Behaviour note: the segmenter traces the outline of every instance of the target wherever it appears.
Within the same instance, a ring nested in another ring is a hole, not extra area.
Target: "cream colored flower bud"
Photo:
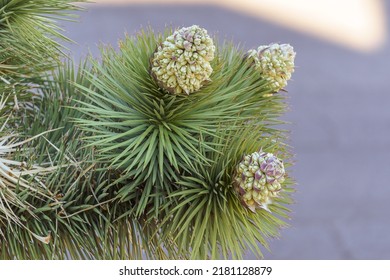
[[[284,180],[285,172],[283,162],[271,153],[267,153],[260,151],[243,157],[242,161],[237,165],[234,183],[235,188],[243,204],[254,212],[257,208],[262,208],[269,211],[268,205],[272,203],[272,199],[278,196],[282,188],[281,184]]]
[[[199,90],[205,83],[210,80],[210,76],[213,70],[210,63],[214,58],[215,48],[212,40],[208,35],[206,30],[196,25],[192,25],[194,26],[182,28],[176,31],[164,41],[154,54],[151,65],[152,74],[160,87],[173,94],[189,94]],[[169,70],[171,74],[169,80],[163,75]],[[171,81],[175,78],[175,82]]]
[[[294,61],[296,53],[294,51],[292,46],[288,44],[271,44],[267,46],[259,46],[257,50],[249,50],[247,57],[253,61],[255,69],[259,70],[260,73],[263,78],[270,82],[271,89],[273,92],[277,92],[282,89],[287,85],[287,81],[291,79],[291,76],[294,71]]]

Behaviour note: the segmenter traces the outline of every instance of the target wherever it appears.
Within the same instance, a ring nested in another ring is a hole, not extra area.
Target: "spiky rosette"
[[[162,88],[173,94],[189,94],[199,90],[206,81],[208,81],[213,70],[210,63],[214,58],[215,47],[212,40],[208,35],[206,30],[196,25],[179,29],[169,36],[166,39],[157,49],[153,56],[151,69],[153,77]]]
[[[69,40],[59,32],[61,31],[56,22],[57,19],[69,19],[69,11],[80,9],[71,2],[83,2],[86,0],[71,1],[73,0],[53,0],[49,1],[45,0],[21,1],[5,0],[0,2],[0,75],[12,83],[12,79],[23,80],[27,79],[31,82],[31,79],[39,77],[45,71],[53,67],[55,60],[59,60],[59,55],[61,52],[61,46],[58,39],[63,40]]]
[[[43,193],[29,192],[27,198],[17,193],[23,200],[19,207],[11,207],[14,212],[28,229],[52,240],[47,246],[37,243],[31,244],[31,237],[24,234],[21,226],[9,232],[6,222],[0,225],[6,240],[11,240],[0,253],[0,258],[57,258],[90,259],[191,258],[196,259],[219,258],[244,258],[244,251],[251,250],[259,257],[263,256],[260,244],[267,248],[267,238],[279,236],[279,229],[284,226],[288,210],[285,205],[291,203],[288,177],[283,184],[283,191],[272,197],[272,204],[262,203],[273,211],[247,211],[239,202],[233,182],[239,158],[247,151],[257,150],[261,147],[288,160],[290,155],[284,144],[285,134],[274,126],[283,123],[277,119],[284,111],[283,95],[264,98],[270,92],[267,81],[259,78],[258,71],[247,61],[243,63],[243,52],[228,44],[216,51],[216,58],[209,63],[213,70],[210,84],[187,96],[169,93],[161,89],[150,75],[150,59],[163,36],[149,32],[140,32],[137,37],[129,37],[120,43],[120,51],[102,47],[102,58],[98,60],[91,59],[77,71],[70,64],[49,75],[39,93],[40,99],[35,117],[26,123],[27,135],[38,135],[54,128],[59,128],[43,137],[44,141],[30,142],[33,166],[68,166],[52,172],[33,175],[40,180]],[[263,171],[268,182],[267,189],[273,187],[275,192],[282,181],[276,165],[267,161]],[[23,158],[23,153],[14,155],[14,163]],[[26,203],[32,205],[32,212],[24,211]],[[29,219],[34,213],[39,219]]]
[[[61,59],[60,57],[63,53],[61,41],[71,41],[62,34],[62,29],[57,25],[57,20],[68,20],[73,16],[69,12],[81,9],[74,4],[74,2],[84,2],[85,0],[71,1],[73,0],[25,0],[21,1],[15,0],[4,0],[0,2],[0,89],[1,101],[4,105],[0,112],[6,114],[13,113],[7,124],[23,127],[26,119],[35,115],[34,108],[34,103],[38,97],[36,88],[43,83],[43,78],[48,70],[54,67]]]
[[[237,195],[232,183],[237,161],[245,151],[262,148],[279,154],[288,159],[283,133],[273,126],[283,122],[276,119],[284,112],[283,95],[270,99],[263,96],[269,92],[268,84],[248,62],[243,62],[243,52],[230,45],[226,45],[216,51],[216,58],[210,64],[214,70],[210,77],[212,82],[190,95],[171,94],[161,89],[150,75],[150,59],[163,36],[147,31],[121,41],[119,51],[109,48],[102,48],[102,60],[92,60],[93,71],[85,71],[90,86],[76,85],[81,93],[77,110],[83,114],[75,118],[76,125],[84,132],[83,147],[94,147],[94,163],[102,169],[111,170],[117,174],[112,216],[122,203],[128,207],[119,220],[127,215],[138,221],[142,220],[143,229],[157,239],[148,240],[149,248],[160,248],[171,256],[182,256],[186,258],[212,258],[225,257],[242,258],[244,250],[251,249],[260,257],[261,253],[257,241],[267,247],[266,238],[277,236],[279,228],[285,225],[284,221],[276,216],[287,217],[284,205],[290,203],[289,194],[284,192],[274,199],[271,213],[264,211],[257,215],[247,211],[237,200]]]
[[[236,169],[236,175],[234,182],[237,191],[244,205],[254,212],[257,208],[262,208],[269,211],[268,205],[272,203],[272,199],[278,196],[282,188],[282,184],[285,179],[285,171],[283,162],[271,153],[267,153],[262,151],[259,151],[243,157],[243,160],[238,165]]]
[[[296,53],[294,51],[292,46],[288,44],[278,44],[274,43],[267,46],[265,45],[259,46],[256,51],[253,49],[248,51],[248,59],[254,62],[255,69],[259,71],[261,76],[268,81],[273,92],[277,92],[282,89],[287,85],[287,81],[291,79],[291,76],[294,71],[294,61]]]
[[[54,131],[44,135],[45,141],[35,141],[29,144],[33,147],[39,164],[50,162],[66,166],[50,176],[44,176],[47,189],[58,196],[58,203],[45,200],[38,200],[33,203],[42,219],[38,223],[33,220],[27,220],[26,225],[33,228],[38,227],[51,229],[52,246],[30,245],[30,240],[9,234],[6,239],[13,241],[17,239],[16,245],[8,251],[0,252],[0,258],[27,258],[62,259],[66,258],[77,259],[131,259],[152,258],[165,259],[169,257],[174,259],[183,258],[172,250],[168,252],[162,249],[175,245],[174,241],[161,246],[161,240],[155,235],[159,225],[154,221],[149,223],[145,215],[136,216],[133,201],[119,201],[117,194],[120,187],[127,183],[125,176],[121,177],[121,170],[115,169],[97,159],[97,155],[95,147],[89,145],[83,140],[94,135],[89,131],[81,131],[72,121],[77,118],[89,118],[77,109],[88,100],[80,93],[80,89],[92,91],[96,90],[89,80],[95,72],[86,61],[77,68],[70,60],[62,64],[53,73],[49,73],[53,80],[47,81],[40,91],[41,98],[37,104],[39,108],[34,119],[28,119],[26,123],[27,133],[31,135],[37,135],[53,127],[58,128]]]

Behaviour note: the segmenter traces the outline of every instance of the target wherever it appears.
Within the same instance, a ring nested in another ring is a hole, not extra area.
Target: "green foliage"
[[[1,252],[0,258],[5,259],[13,258],[30,259],[62,259],[66,258],[77,259],[140,259],[144,257],[161,259],[168,258],[167,254],[159,244],[159,240],[155,236],[156,226],[149,225],[145,227],[145,217],[136,217],[128,210],[133,206],[128,203],[119,203],[114,194],[118,188],[115,183],[118,177],[118,171],[106,169],[94,159],[96,155],[92,147],[84,147],[83,138],[85,134],[72,124],[71,120],[80,117],[81,113],[77,110],[78,104],[75,99],[84,100],[75,84],[88,88],[93,87],[85,77],[85,73],[91,70],[87,63],[81,63],[78,71],[71,61],[59,66],[57,70],[51,74],[54,80],[45,82],[41,90],[42,97],[36,104],[39,109],[35,117],[27,120],[26,126],[30,128],[26,133],[32,135],[42,135],[28,143],[35,148],[27,154],[25,149],[16,154],[8,155],[16,160],[21,160],[27,158],[36,165],[44,167],[57,162],[57,168],[50,168],[51,173],[46,173],[42,182],[51,196],[36,198],[37,186],[30,185],[29,198],[34,201],[23,200],[20,205],[34,204],[35,219],[31,219],[27,212],[17,212],[23,223],[17,228],[12,220],[1,219],[0,230],[4,231],[4,239],[0,241]],[[25,227],[34,233],[47,237],[50,232],[50,242],[46,245],[33,240],[34,236],[25,233]],[[20,192],[15,192],[16,197],[21,196]],[[15,227],[13,231],[7,230]],[[176,255],[171,258],[180,257]]]
[[[0,256],[4,257],[11,252],[7,258],[13,258],[20,255],[18,251],[12,251],[14,245],[19,243],[21,238],[19,232],[23,231],[24,235],[44,243],[48,243],[50,239],[50,235],[41,236],[43,230],[38,224],[38,228],[30,226],[39,220],[39,213],[41,209],[38,208],[41,201],[49,201],[55,204],[58,202],[45,183],[45,179],[47,175],[59,169],[59,166],[47,165],[37,165],[31,160],[34,154],[34,149],[28,146],[35,138],[40,138],[41,135],[26,139],[24,139],[10,128],[7,124],[9,117],[1,115],[0,120],[3,121],[0,130],[0,235],[1,239],[0,246]],[[1,106],[5,103],[0,103],[0,108]],[[10,234],[14,238],[9,238]],[[29,243],[23,243],[24,246]]]
[[[89,135],[84,138],[88,147],[96,147],[96,161],[111,169],[118,170],[120,176],[117,181],[120,186],[116,197],[122,202],[128,202],[133,206],[129,211],[137,217],[146,216],[150,225],[157,221],[161,228],[157,233],[160,238],[161,245],[173,243],[177,254],[192,258],[227,257],[241,258],[244,250],[250,248],[261,257],[256,241],[266,246],[266,237],[277,235],[278,229],[286,223],[268,212],[260,211],[258,215],[250,213],[241,205],[231,185],[234,168],[244,153],[252,152],[260,148],[289,158],[284,142],[285,135],[274,126],[282,123],[276,119],[285,111],[281,95],[271,96],[266,84],[243,58],[243,53],[231,45],[226,45],[217,51],[217,58],[213,63],[212,82],[191,96],[177,96],[164,93],[156,84],[149,74],[151,57],[156,45],[163,39],[149,31],[132,38],[128,37],[120,43],[120,52],[110,48],[102,49],[102,62],[92,61],[94,72],[87,75],[93,89],[78,85],[86,100],[79,101],[79,111],[86,115],[76,119],[76,124]],[[288,195],[273,204],[274,212],[286,218],[284,203],[290,203]]]
[[[60,61],[61,47],[60,41],[71,41],[61,34],[61,28],[56,24],[60,20],[68,20],[74,17],[71,12],[80,9],[71,2],[71,0],[0,0],[0,90],[4,104],[0,114],[8,114],[13,112],[13,118],[10,119],[10,123],[18,125],[15,118],[16,117],[24,119],[30,114],[37,96],[35,88],[42,83],[43,75]],[[77,2],[83,2],[83,0]]]
[[[0,3],[0,76],[9,81],[14,78],[23,79],[35,77],[40,73],[52,67],[60,52],[60,44],[57,39],[69,40],[60,33],[61,29],[56,24],[57,20],[67,19],[72,16],[68,11],[79,9],[69,0],[2,0]]]
[[[168,30],[163,34],[154,34],[152,30],[141,31],[136,37],[126,37],[119,45],[119,50],[102,46],[100,59],[87,58],[76,67],[71,60],[59,61],[60,48],[57,39],[64,39],[56,26],[55,20],[71,16],[67,11],[77,9],[69,0],[42,1],[0,0],[0,85],[3,94],[0,98],[0,259],[191,259],[242,258],[247,249],[262,257],[262,247],[268,248],[267,239],[278,236],[280,228],[285,227],[293,182],[288,176],[283,185],[283,193],[269,205],[270,212],[261,209],[253,213],[243,206],[232,184],[236,167],[243,155],[262,149],[283,159],[288,170],[291,156],[286,141],[286,132],[280,129],[280,117],[285,111],[284,95],[270,93],[269,85],[245,58],[245,52],[228,43],[217,47],[216,57],[211,63],[213,70],[210,83],[188,96],[172,95],[161,89],[150,74],[150,61],[157,47],[172,31]]]

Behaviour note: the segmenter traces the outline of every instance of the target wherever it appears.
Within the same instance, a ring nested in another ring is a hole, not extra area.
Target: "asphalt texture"
[[[294,197],[296,202],[292,207],[290,227],[282,230],[280,239],[270,241],[271,252],[264,251],[265,259],[390,259],[390,80],[389,76],[390,52],[388,39],[383,47],[373,53],[362,53],[348,49],[239,13],[211,6],[181,6],[133,5],[110,7],[90,4],[87,11],[80,13],[80,23],[64,23],[67,35],[79,44],[68,46],[76,60],[90,52],[97,56],[99,43],[117,45],[118,38],[123,38],[125,33],[134,34],[142,27],[151,26],[159,32],[166,26],[186,26],[198,24],[222,39],[232,40],[248,49],[273,42],[290,43],[297,53],[295,74],[287,87],[290,109],[283,119],[292,123],[287,127],[291,132],[291,144],[296,155],[292,174],[298,183]],[[390,4],[386,3],[387,14],[390,14]],[[249,252],[246,258],[254,259]]]

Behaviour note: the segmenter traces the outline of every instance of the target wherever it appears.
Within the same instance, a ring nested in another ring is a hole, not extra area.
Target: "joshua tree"
[[[283,122],[279,118],[285,111],[285,87],[294,69],[295,52],[289,44],[273,44],[245,52],[228,42],[215,47],[216,38],[212,38],[205,29],[195,25],[174,30],[167,29],[164,34],[157,34],[149,28],[132,37],[127,36],[119,42],[119,48],[102,47],[99,59],[88,57],[77,66],[64,54],[58,39],[67,40],[58,31],[56,19],[69,19],[68,11],[79,9],[68,0],[0,1],[1,86],[0,113],[0,258],[5,259],[182,259],[239,258],[249,249],[262,258],[262,247],[268,248],[267,239],[278,236],[280,228],[286,226],[293,182],[288,173],[291,162],[291,152],[286,144],[287,132],[279,128]]]

